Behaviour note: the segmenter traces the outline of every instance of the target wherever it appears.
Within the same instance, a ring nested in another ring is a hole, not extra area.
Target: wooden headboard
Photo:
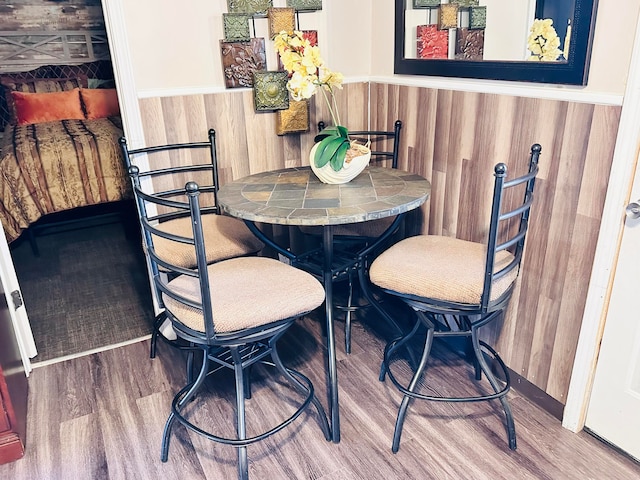
[[[74,65],[101,60],[106,60],[110,58],[107,38],[104,30],[37,31],[26,31],[0,31],[0,73],[9,72],[27,71],[43,65]]]

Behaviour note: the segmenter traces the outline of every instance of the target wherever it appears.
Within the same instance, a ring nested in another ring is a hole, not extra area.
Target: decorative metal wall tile
[[[224,31],[224,38],[226,42],[241,41],[246,41],[250,40],[250,36],[249,15],[245,14],[227,13],[223,13]]]
[[[271,38],[272,38],[282,31],[292,32],[295,28],[295,9],[286,7],[276,8],[268,8],[269,32]]]
[[[309,131],[309,104],[307,100],[303,100],[299,101],[289,101],[289,108],[285,110],[279,110],[275,113],[277,117],[276,130],[277,135],[283,135],[293,133]]]
[[[469,24],[469,28],[474,29],[486,29],[487,7],[485,6],[479,6],[477,7],[471,7],[470,10]]]
[[[440,12],[439,19],[439,29],[446,29],[457,28],[458,24],[458,18],[459,6],[455,4],[442,4],[439,8]]]
[[[477,61],[483,59],[484,37],[484,29],[474,29],[460,28],[456,30],[456,45],[455,58],[462,60],[470,60]]]
[[[303,37],[309,41],[311,46],[317,46],[318,44],[318,31],[316,30],[303,30],[302,33],[303,33]]]
[[[315,30],[303,30],[302,32],[305,39],[309,40],[311,46],[317,46],[318,44],[318,32]],[[278,70],[284,70],[284,67],[282,63],[281,59],[279,55],[277,55],[278,61]]]
[[[417,57],[423,59],[448,59],[448,44],[449,34],[448,30],[439,30],[436,25],[419,25],[417,28]]]
[[[416,8],[431,8],[436,7],[440,5],[442,0],[413,0],[413,7]]]
[[[268,8],[273,6],[273,0],[227,0],[228,12],[231,13],[245,13],[251,15],[266,15]]]
[[[468,7],[475,6],[479,5],[479,0],[450,0],[449,3],[458,5],[461,7]]]
[[[292,7],[299,11],[308,10],[306,11],[313,10],[322,10],[322,0],[287,0],[287,7]]]
[[[254,89],[254,105],[256,111],[262,111],[283,110],[289,108],[289,93],[286,87],[288,80],[288,76],[287,72],[273,71],[255,71],[253,83]]]
[[[253,72],[266,69],[265,38],[253,38],[246,42],[229,42],[221,41],[221,54],[223,65],[223,71],[225,79],[225,84],[227,88],[247,87],[253,87]]]

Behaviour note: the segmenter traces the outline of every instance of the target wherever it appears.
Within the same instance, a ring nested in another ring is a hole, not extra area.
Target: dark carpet
[[[35,364],[123,343],[150,334],[153,321],[153,309],[145,262],[136,225],[130,221],[91,226],[36,237],[40,255],[35,256],[28,241],[20,239],[10,247],[39,355],[33,359]]]

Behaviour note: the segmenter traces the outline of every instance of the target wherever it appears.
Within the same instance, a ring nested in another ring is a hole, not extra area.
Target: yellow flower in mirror
[[[528,60],[533,61],[557,61],[563,52],[560,49],[560,40],[553,25],[553,19],[535,19],[530,29],[530,33],[527,42],[527,47],[530,53]]]

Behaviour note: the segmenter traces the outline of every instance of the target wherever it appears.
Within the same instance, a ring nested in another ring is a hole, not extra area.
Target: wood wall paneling
[[[209,128],[215,128],[221,181],[223,183],[251,174],[269,170],[308,165],[308,153],[311,149],[319,120],[331,121],[325,103],[315,96],[310,102],[310,132],[276,136],[276,114],[269,112],[255,112],[252,91],[248,89],[230,89],[223,93],[140,99],[140,107],[147,146],[168,143],[205,140]],[[368,84],[364,83],[345,84],[337,94],[341,118],[343,123],[353,129],[367,128]]]
[[[372,125],[382,129],[390,123],[386,111],[406,113],[413,123],[406,122],[403,131],[400,164],[432,180],[432,192],[427,223],[420,230],[474,240],[482,239],[490,208],[489,199],[494,164],[503,160],[514,175],[525,171],[530,147],[534,142],[542,145],[539,175],[522,275],[506,316],[499,330],[487,333],[487,337],[497,337],[497,346],[508,366],[561,403],[565,403],[586,296],[618,126],[620,107],[414,87],[393,87],[382,84],[371,84]]]
[[[403,121],[399,167],[425,176],[432,181],[432,199],[411,217],[408,232],[452,235],[471,240],[482,240],[486,232],[494,165],[504,161],[513,175],[525,172],[532,143],[542,144],[540,171],[520,282],[502,324],[484,334],[496,342],[496,346],[510,368],[557,400],[565,403],[583,312],[620,115],[620,107],[375,83],[346,84],[337,96],[343,124],[352,129],[365,128],[370,113],[372,129],[391,129],[397,118]],[[310,106],[311,132],[277,137],[275,130],[275,114],[254,112],[251,90],[229,90],[223,93],[140,100],[147,144],[204,139],[208,128],[216,128],[222,183],[261,171],[307,164],[317,121],[330,119],[322,99],[313,97]]]

